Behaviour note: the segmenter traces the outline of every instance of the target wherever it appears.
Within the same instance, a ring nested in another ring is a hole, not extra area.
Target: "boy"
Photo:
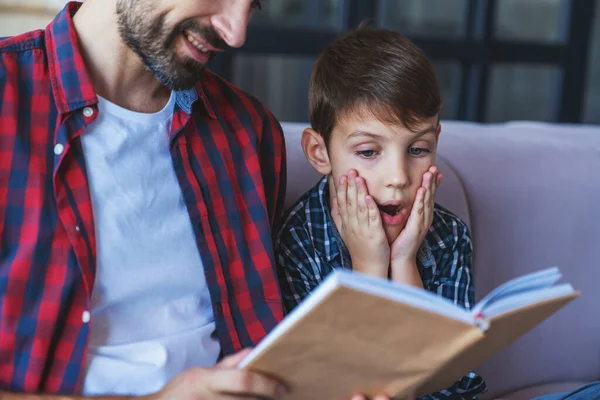
[[[471,260],[472,247],[467,226],[456,216],[434,203],[434,195],[442,177],[434,165],[438,138],[440,133],[439,114],[441,103],[438,85],[432,66],[420,49],[399,34],[381,29],[360,28],[338,39],[324,50],[317,61],[311,79],[309,94],[310,127],[302,133],[302,146],[309,163],[324,176],[316,186],[303,195],[287,213],[277,236],[275,247],[279,278],[286,310],[290,311],[308,295],[335,268],[346,268],[426,289],[469,309],[474,302]],[[425,397],[429,399],[474,398],[487,389],[484,381],[473,372],[445,390]]]

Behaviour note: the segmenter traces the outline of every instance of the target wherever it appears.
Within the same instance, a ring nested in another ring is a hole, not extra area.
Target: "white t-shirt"
[[[211,300],[193,230],[175,173],[169,149],[169,135],[175,103],[175,92],[166,107],[154,115],[129,111],[100,98],[98,119],[83,133],[82,137],[91,194],[97,245],[97,267],[91,307],[91,331],[82,392],[86,395],[111,394],[142,395],[158,391],[177,373],[190,367],[215,365],[221,348],[216,335]]]

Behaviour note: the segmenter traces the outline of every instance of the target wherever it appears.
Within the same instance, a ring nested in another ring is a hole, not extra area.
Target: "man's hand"
[[[352,261],[353,270],[379,277],[387,278],[390,264],[390,248],[383,227],[379,210],[373,198],[369,195],[365,180],[354,170],[350,170],[347,175],[341,176],[337,185],[336,197],[332,202],[332,216],[345,244],[349,250]]]
[[[213,368],[197,368],[188,370],[181,373],[174,378],[158,393],[144,397],[143,400],[185,400],[200,399],[205,400],[258,399],[275,399],[283,397],[286,392],[286,387],[274,380],[253,372],[239,370],[235,368],[250,351],[246,350],[225,358]]]
[[[437,167],[433,166],[423,175],[422,186],[417,190],[417,194],[411,212],[405,227],[391,246],[391,272],[393,280],[418,286],[422,286],[416,265],[416,257],[419,249],[424,240],[433,220],[433,214],[435,202],[435,193],[441,181],[442,174],[438,172]]]

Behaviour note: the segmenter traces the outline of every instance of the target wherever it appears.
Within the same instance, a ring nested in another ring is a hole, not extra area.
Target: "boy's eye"
[[[261,0],[253,0],[251,4],[251,9],[256,9],[260,10],[262,9]]]
[[[360,151],[357,151],[356,154],[365,158],[371,158],[376,155],[376,151],[374,150],[364,150]]]
[[[429,153],[430,152],[428,149],[424,148],[419,148],[413,147],[409,149],[409,154],[414,156],[418,156]]]

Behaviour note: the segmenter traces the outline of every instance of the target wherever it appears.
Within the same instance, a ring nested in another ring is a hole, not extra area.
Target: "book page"
[[[493,318],[507,312],[528,306],[532,304],[544,302],[544,301],[568,295],[574,292],[573,287],[569,284],[563,284],[557,286],[535,290],[536,291],[524,292],[508,297],[502,298],[486,306],[482,311],[486,318]]]
[[[549,288],[561,279],[562,275],[557,267],[552,267],[546,269],[518,277],[507,282],[497,287],[476,304],[472,311],[474,315],[489,307],[493,303],[509,297],[515,296],[519,294]]]

